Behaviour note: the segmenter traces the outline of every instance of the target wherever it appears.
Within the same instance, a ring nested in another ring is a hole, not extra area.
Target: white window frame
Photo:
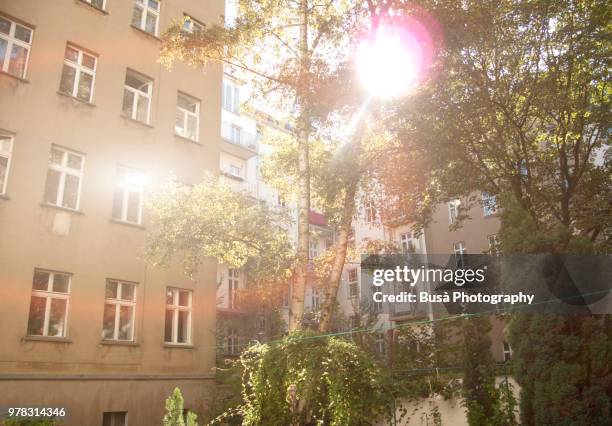
[[[240,178],[243,178],[243,170],[242,166],[237,165],[234,163],[230,163],[228,169],[228,173],[232,176]]]
[[[315,238],[311,238],[309,241],[309,260],[313,260],[319,256],[319,241]]]
[[[229,268],[228,271],[228,309],[237,309],[237,293],[240,288],[240,270],[235,268]]]
[[[347,271],[347,276],[348,288],[349,298],[355,298],[359,297],[359,278],[357,268],[352,268]],[[354,281],[351,276],[351,275],[354,271],[355,277]]]
[[[361,325],[361,320],[360,315],[356,314],[355,314],[351,316],[350,317],[350,331],[358,329]]]
[[[73,44],[67,42],[66,48],[74,49],[78,54],[77,63],[67,59],[64,54],[64,60],[63,64],[75,69],[75,77],[73,83],[73,87],[71,92],[67,94],[78,99],[82,99],[77,97],[81,73],[84,73],[92,76],[92,81],[89,99],[86,101],[91,103],[93,98],[97,66],[98,56],[88,51],[85,51]],[[82,65],[83,56],[84,54],[93,58],[94,58],[94,66],[93,70],[87,67]],[[63,71],[60,80],[63,78]]]
[[[114,322],[114,329],[112,338],[103,338],[103,340],[108,341],[133,342],[135,337],[135,319],[136,311],[137,289],[137,283],[127,281],[111,279],[107,279],[106,284],[113,282],[117,283],[117,298],[109,298],[105,296],[104,305],[112,305],[115,307]],[[120,310],[122,306],[132,307],[131,326],[131,334],[128,339],[119,339]],[[133,300],[127,300],[122,298],[122,291],[124,285],[134,286]]]
[[[486,217],[491,216],[497,214],[497,197],[483,191],[481,195],[482,197],[483,215]]]
[[[320,308],[321,296],[319,290],[316,288],[312,287],[311,290],[311,307],[313,311],[318,311]]]
[[[512,349],[510,345],[507,341],[503,341],[502,343],[502,347],[504,362],[509,362],[512,358],[513,353]]]
[[[376,349],[379,355],[386,355],[386,336],[384,331],[380,331],[375,333],[375,339]]]
[[[239,336],[237,328],[230,328],[227,330],[226,343],[226,350],[228,355],[236,355],[240,353],[239,346]]]
[[[226,110],[235,114],[240,114],[240,88],[228,81],[224,80],[222,84],[222,108]]]
[[[84,2],[89,4],[93,7],[100,10],[106,10],[106,0],[102,0],[102,6],[100,7],[97,6],[92,3],[93,0],[81,0],[84,1]]]
[[[14,142],[14,138],[12,135],[4,134],[0,133],[1,140],[8,140],[8,151],[2,151],[0,146],[0,157],[8,159],[7,160],[6,172],[5,175],[4,180],[0,185],[0,195],[6,195],[7,187],[8,180],[11,166],[12,153]]]
[[[202,31],[204,28],[204,24],[203,24],[199,21],[191,16],[187,14],[184,14],[184,19],[183,30],[192,33],[196,31]]]
[[[403,253],[408,253],[412,252],[416,252],[417,248],[417,246],[414,241],[413,234],[412,232],[406,232],[400,234],[400,245]]]
[[[25,79],[27,72],[34,31],[32,27],[17,22],[1,14],[0,17],[10,22],[9,35],[0,32],[0,39],[6,40],[7,44],[3,64],[1,71],[19,78]],[[26,49],[27,50],[25,66],[22,75],[16,75],[9,73],[9,63],[11,59],[11,54],[13,45],[17,45]],[[15,38],[16,25],[18,25],[30,30],[30,37],[29,44],[19,39]]]
[[[39,272],[48,273],[49,275],[47,286],[47,290],[40,290],[32,288],[31,296],[33,296],[45,299],[45,311],[42,335],[34,334],[30,334],[28,329],[28,336],[39,336],[53,338],[65,338],[67,333],[70,293],[72,282],[72,273],[58,272],[36,268],[34,273]],[[61,336],[49,336],[49,323],[51,311],[51,305],[52,299],[57,299],[66,300],[63,329]],[[56,275],[64,275],[68,276],[68,288],[66,293],[57,292],[53,291],[54,280]],[[29,312],[28,314],[28,326],[30,321]],[[32,303],[30,299],[30,305]]]
[[[364,208],[365,214],[365,218],[367,223],[372,224],[377,223],[378,219],[378,212],[373,202],[367,202]]]
[[[159,27],[159,20],[161,8],[161,1],[157,0],[158,7],[157,9],[150,7],[148,0],[135,0],[134,4],[134,8],[138,8],[143,9],[142,12],[140,22],[136,27],[141,30],[150,34],[157,36]],[[155,18],[155,29],[154,34],[146,30],[146,23],[147,17],[150,12]]]
[[[117,168],[117,175],[120,169],[122,170],[126,177],[121,181],[117,176],[115,183],[115,191],[118,187],[123,193],[121,205],[121,217],[119,218],[113,216],[113,219],[128,223],[142,225],[143,209],[144,187],[145,174],[138,170],[124,166],[119,165]],[[128,220],[129,194],[134,193],[138,194],[138,218],[136,222]],[[141,175],[137,180],[137,178],[129,179],[129,176]]]
[[[459,215],[459,210],[461,203],[460,199],[451,200],[448,204],[449,224],[454,224],[457,219]]]
[[[166,294],[171,291],[173,295],[173,300],[172,304],[166,303],[164,314],[165,315],[167,310],[171,310],[173,314],[172,319],[172,324],[171,341],[166,341],[164,336],[165,343],[175,345],[192,345],[192,311],[193,291],[191,290],[172,287],[167,287]],[[187,342],[178,342],[178,335],[179,313],[181,311],[188,313],[187,320]],[[179,296],[180,292],[187,292],[189,296],[188,301],[188,306],[179,305]]]
[[[126,72],[126,79],[129,73],[130,74],[137,78],[141,79],[146,80],[147,92],[128,86],[124,81],[124,91],[128,91],[133,93],[133,102],[131,106],[131,112],[128,118],[137,121],[141,122],[137,117],[137,110],[138,100],[141,96],[147,99],[147,115],[146,119],[143,123],[150,124],[151,108],[152,98],[153,84],[153,80],[143,75],[129,69]]]
[[[457,255],[460,258],[462,267],[465,267],[465,260],[463,256],[467,253],[467,249],[464,241],[460,241],[453,244],[453,250],[456,262],[454,263],[459,266],[459,262],[457,262]]]
[[[57,194],[55,202],[48,202],[52,205],[76,211],[78,211],[80,207],[80,200],[82,185],[85,162],[85,155],[56,145],[52,145],[51,151],[55,150],[63,152],[61,165],[51,163],[51,153],[48,168],[60,173],[60,178],[58,184]],[[64,206],[64,201],[65,183],[67,175],[76,176],[79,180],[76,202],[75,208]],[[70,154],[81,158],[81,166],[80,170],[68,167],[68,158]],[[45,183],[45,192],[46,190],[46,181]]]
[[[200,107],[201,101],[191,96],[185,94],[181,92],[178,92],[177,99],[177,112],[182,114],[182,131],[177,131],[175,123],[175,132],[179,135],[183,137],[187,138],[196,142],[199,141],[199,131]],[[187,128],[189,116],[195,118],[196,122],[195,136],[194,138],[187,136]],[[191,111],[185,109],[180,106],[179,107],[178,98],[182,97],[193,103],[195,106],[195,113]]]
[[[498,234],[490,234],[492,235],[487,235],[487,239],[489,246],[489,250],[491,254],[495,254],[495,255],[499,254],[500,251]]]

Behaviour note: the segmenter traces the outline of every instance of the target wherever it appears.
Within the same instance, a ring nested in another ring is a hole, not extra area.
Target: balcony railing
[[[252,151],[257,152],[258,145],[256,135],[248,132],[238,126],[225,122],[223,122],[221,128],[221,134],[222,138],[231,143],[248,149]]]
[[[259,198],[259,187],[258,183],[250,182],[243,180],[237,180],[232,178],[233,175],[229,172],[222,169],[221,172],[223,174],[221,177],[223,183],[231,187],[234,191],[241,192],[245,192],[252,196],[252,197]]]

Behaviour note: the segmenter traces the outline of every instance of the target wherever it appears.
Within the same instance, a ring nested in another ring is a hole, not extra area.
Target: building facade
[[[176,385],[183,391],[186,407],[204,416],[214,380],[216,263],[205,263],[194,280],[188,279],[176,265],[165,270],[153,269],[141,259],[149,225],[145,203],[147,189],[172,176],[186,183],[199,183],[205,170],[216,174],[219,170],[222,66],[213,63],[196,70],[177,62],[170,72],[159,65],[160,34],[171,22],[189,15],[196,22],[217,22],[224,9],[223,0],[177,0],[172,2],[149,0],[60,0],[52,2],[0,0],[0,325],[0,406],[66,407],[65,425],[158,425],[164,413],[164,400]]]

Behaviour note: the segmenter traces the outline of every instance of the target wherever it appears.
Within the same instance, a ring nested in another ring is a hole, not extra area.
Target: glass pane
[[[129,306],[120,306],[119,334],[118,338],[121,340],[132,340],[132,313],[133,307]]]
[[[4,187],[4,183],[6,178],[6,174],[8,166],[8,158],[4,157],[0,157],[0,193],[3,193]]]
[[[23,41],[27,43],[30,43],[31,35],[31,30],[27,28],[20,25],[16,25],[15,32],[15,38],[19,40]]]
[[[166,295],[166,304],[169,305],[173,305],[174,303],[174,295],[175,291],[172,289],[168,289]]]
[[[0,70],[4,70],[4,60],[6,53],[7,45],[7,41],[3,39],[0,38]]]
[[[132,284],[122,283],[121,295],[121,299],[124,300],[134,301],[135,289],[135,285]]]
[[[185,129],[183,128],[184,124],[184,114],[181,110],[177,110],[175,121],[175,132],[180,135],[185,136]]]
[[[179,95],[178,98],[177,102],[178,106],[189,111],[193,111],[195,107],[193,103],[187,98],[185,96]]]
[[[166,310],[165,317],[165,334],[164,341],[167,342],[172,342],[172,325],[173,311],[171,310]]]
[[[61,77],[59,90],[60,92],[72,95],[73,94],[74,82],[76,75],[76,69],[65,64],[64,63]]]
[[[8,72],[13,75],[20,77],[25,77],[25,69],[27,57],[28,50],[24,47],[13,44],[12,49],[10,56]]]
[[[149,7],[155,10],[158,10],[159,8],[159,1],[157,0],[149,0],[148,3]]]
[[[53,291],[56,292],[67,293],[69,292],[69,288],[70,276],[65,274],[60,274],[56,273],[54,274],[53,283]]]
[[[45,271],[40,271],[36,270],[34,273],[33,284],[33,289],[36,290],[41,290],[46,291],[48,290],[48,286],[50,273]]]
[[[127,216],[126,220],[130,222],[140,223],[139,216],[140,194],[136,192],[130,191],[128,194],[128,205]]]
[[[115,317],[116,309],[114,304],[105,304],[104,308],[103,321],[102,335],[102,339],[106,339],[109,340],[114,339],[114,333]]]
[[[187,136],[190,138],[195,140],[197,135],[197,118],[193,116],[188,116],[187,119]]]
[[[104,0],[91,0],[91,4],[100,9],[103,9],[104,5]]]
[[[46,302],[46,298],[34,296],[32,296],[31,301],[29,314],[27,334],[30,335],[43,335],[44,320],[45,314]]]
[[[5,34],[9,34],[10,33],[10,29],[11,23],[10,21],[1,17],[0,18],[0,32]]]
[[[61,165],[63,161],[64,152],[60,150],[53,148],[51,149],[50,158],[50,163],[55,164]]]
[[[178,316],[177,342],[178,343],[189,343],[188,334],[188,328],[189,312],[183,311],[179,311]]]
[[[145,31],[146,31],[152,34],[156,34],[157,15],[151,13],[147,13]]]
[[[83,54],[82,61],[82,65],[92,70],[96,69],[95,68],[95,64],[96,60],[95,57],[91,56],[92,55]]]
[[[66,314],[67,300],[63,299],[59,299],[53,298],[51,301],[51,307],[50,312],[49,321],[48,336],[64,336],[65,320]]]
[[[12,138],[7,136],[4,136],[0,135],[0,153],[10,154],[12,145]]]
[[[122,111],[125,116],[132,118],[132,110],[134,102],[134,93],[128,90],[124,90],[123,102]]]
[[[68,157],[67,166],[70,168],[77,170],[81,170],[82,164],[82,157],[78,155],[68,153]]]
[[[67,174],[65,178],[65,185],[63,197],[63,201],[62,206],[73,209],[77,209],[77,202],[79,181],[79,177],[72,175]]]
[[[125,191],[121,188],[115,188],[112,211],[112,217],[116,219],[122,220],[122,215],[123,195],[123,191]]]
[[[125,85],[146,93],[147,93],[148,89],[147,88],[148,81],[144,80],[145,79],[140,78],[132,73],[129,72],[126,74]]]
[[[132,25],[141,28],[141,26],[143,11],[142,7],[135,5],[132,16]]]
[[[57,196],[59,184],[60,176],[60,172],[50,169],[49,168],[47,175],[46,184],[45,188],[44,201],[51,204],[57,204]]]
[[[93,87],[93,76],[87,73],[81,72],[80,75],[79,82],[77,90],[77,97],[88,102],[91,100],[91,95]]]
[[[105,296],[106,298],[115,299],[117,298],[118,293],[117,291],[118,285],[117,281],[107,281],[106,285]]]
[[[66,46],[65,53],[65,59],[66,59],[75,63],[78,63],[78,50],[75,49],[69,46]]]
[[[182,306],[189,306],[189,300],[190,292],[186,291],[179,291],[179,305]]]
[[[136,120],[148,123],[148,113],[149,99],[146,97],[142,96],[138,96],[137,101]]]

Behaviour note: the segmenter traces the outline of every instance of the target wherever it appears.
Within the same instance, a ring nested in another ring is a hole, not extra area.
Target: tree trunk
[[[343,212],[339,231],[339,235],[333,264],[325,286],[325,297],[320,319],[319,330],[322,334],[330,331],[331,320],[337,298],[337,294],[341,279],[342,271],[345,263],[355,204],[355,197],[357,185],[357,179],[353,177],[347,188],[344,201]]]
[[[309,228],[310,194],[309,150],[310,117],[309,100],[309,75],[310,61],[308,41],[308,0],[300,0],[300,40],[299,44],[300,60],[299,80],[297,90],[297,105],[299,109],[298,126],[298,187],[298,233],[297,262],[292,292],[289,331],[301,329],[304,310],[304,303],[309,251]]]

